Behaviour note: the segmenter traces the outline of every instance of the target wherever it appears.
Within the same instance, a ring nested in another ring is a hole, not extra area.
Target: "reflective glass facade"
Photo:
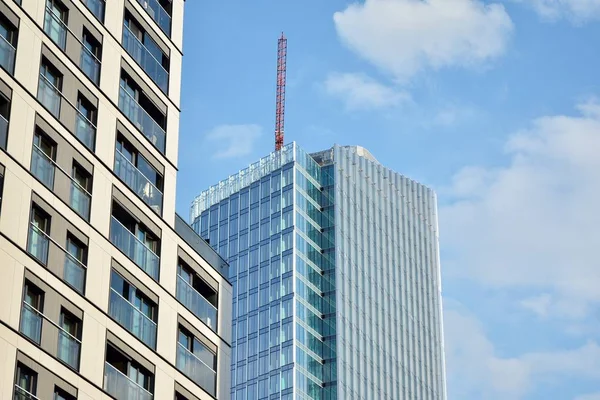
[[[429,189],[382,166],[365,150],[359,147],[339,147],[310,155],[293,143],[204,192],[193,203],[191,213],[194,228],[230,263],[230,279],[233,285],[232,399],[418,399],[445,400],[445,388],[436,204],[435,194]]]

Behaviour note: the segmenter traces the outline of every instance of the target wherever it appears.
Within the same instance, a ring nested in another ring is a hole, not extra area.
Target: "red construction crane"
[[[287,40],[282,32],[281,36],[278,41],[277,70],[276,108],[275,139],[275,150],[277,151],[282,148],[284,141],[284,125],[285,103],[286,71],[287,45]]]

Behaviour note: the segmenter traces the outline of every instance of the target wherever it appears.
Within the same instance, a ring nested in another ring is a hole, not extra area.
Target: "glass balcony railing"
[[[180,276],[178,274],[177,286],[176,291],[177,299],[197,317],[208,325],[212,330],[216,332],[217,326],[216,324],[217,320],[217,308],[209,302]]]
[[[46,332],[44,338],[53,337],[57,338],[56,357],[78,371],[81,345],[81,341],[70,334],[57,324],[46,317],[39,311],[24,301],[22,307],[20,332],[38,344],[43,346],[41,339],[42,328]]]
[[[156,147],[164,154],[165,150],[165,138],[166,134],[164,129],[149,115],[129,93],[121,86],[119,94],[119,108],[127,117],[152,143]]]
[[[115,172],[126,184],[130,188],[147,204],[161,216],[162,206],[163,193],[117,149],[115,152]]]
[[[81,51],[80,66],[85,75],[93,81],[97,85],[99,84],[101,63],[98,59],[88,48],[81,44]]]
[[[31,171],[49,190],[54,191],[54,185],[56,170],[63,177],[68,179],[70,187],[70,194],[68,199],[63,198],[71,207],[77,213],[86,220],[89,220],[89,216],[91,204],[91,194],[61,168],[38,147],[34,145],[32,153]],[[59,197],[64,197],[59,193]]]
[[[153,400],[153,395],[141,386],[110,364],[106,361],[105,365],[104,384],[104,390],[118,400]]]
[[[61,101],[61,93],[45,76],[40,74],[39,84],[38,91],[38,100],[58,119],[60,115]]]
[[[44,30],[47,35],[64,51],[66,49],[67,33],[68,29],[65,23],[50,9],[46,7],[44,22]]]
[[[80,293],[84,293],[84,289],[86,274],[86,266],[79,260],[59,245],[44,232],[32,224],[30,224],[29,237],[28,252],[38,259],[44,265],[49,266],[49,253],[52,253],[50,261],[54,263],[53,267],[63,265],[63,272],[62,279]]]
[[[8,132],[8,126],[9,122],[8,121],[4,116],[0,115],[0,148],[5,149],[6,149]]]
[[[28,244],[28,252],[41,262],[42,264],[47,265],[49,248],[49,239],[47,235],[42,231],[34,225],[30,224]]]
[[[75,135],[82,141],[84,145],[90,149],[93,149],[94,147],[96,128],[94,124],[90,121],[82,114],[79,111],[76,116],[76,122]]]
[[[159,261],[159,257],[130,231],[118,221],[115,217],[111,217],[110,241],[122,251],[137,265],[154,279],[158,281]]]
[[[8,72],[12,75],[14,74],[14,70],[15,56],[16,50],[13,45],[6,40],[4,36],[0,35],[0,65]]]
[[[171,17],[167,11],[161,6],[157,0],[137,0],[152,18],[159,26],[164,33],[168,36],[170,36],[171,24]]]
[[[57,357],[73,368],[77,370],[79,367],[79,357],[81,345],[81,342],[76,338],[57,326],[56,327],[58,330],[58,344]]]
[[[33,307],[27,303],[23,302],[21,313],[20,332],[38,344],[42,343],[41,342],[41,336],[42,324],[43,318],[41,313]]]
[[[72,44],[76,44],[79,46],[81,55],[79,61],[79,65],[85,75],[93,81],[97,85],[99,84],[100,72],[100,68],[101,64],[99,59],[82,43],[80,39],[71,32],[68,27],[50,8],[46,7],[44,26],[44,32],[65,52],[67,51],[66,46],[68,36],[75,40],[68,41]]]
[[[136,307],[114,290],[111,287],[109,306],[109,315],[113,318],[126,329],[143,342],[153,349],[155,349],[156,343],[156,335],[157,327],[156,323],[143,313]]]
[[[55,172],[55,168],[53,160],[48,157],[40,148],[34,145],[32,152],[31,171],[48,189],[53,190],[54,184]]]
[[[209,393],[214,396],[216,395],[216,372],[184,347],[181,343],[178,343],[176,365],[179,370],[189,378],[204,389]]]
[[[123,27],[123,45],[126,50],[136,61],[149,76],[159,87],[164,93],[168,93],[168,85],[169,75],[162,65],[138,38],[134,34],[125,24]]]
[[[14,398],[13,400],[39,400],[39,398],[34,395],[18,385],[15,385]]]
[[[105,8],[105,0],[84,0],[84,3],[89,10],[102,22],[104,22]]]

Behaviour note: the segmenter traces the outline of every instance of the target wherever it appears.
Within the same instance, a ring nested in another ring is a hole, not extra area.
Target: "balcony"
[[[62,20],[50,9],[46,7],[44,22],[44,32],[65,52],[66,46],[68,28]]]
[[[137,265],[154,279],[158,281],[159,261],[159,257],[113,216],[111,220],[110,239],[113,244],[122,251]]]
[[[165,150],[165,138],[166,134],[164,129],[158,124],[126,90],[121,85],[119,95],[119,108],[126,116],[152,143],[156,147],[164,154]]]
[[[171,23],[171,17],[167,11],[159,4],[158,0],[138,0],[138,1],[151,17],[159,26],[166,35],[170,37]]]
[[[67,99],[62,94],[44,75],[40,74],[38,93],[38,99],[47,110],[53,114],[55,118],[61,120],[61,110],[62,98],[68,107],[68,111],[75,120],[75,125],[72,132],[89,150],[94,151],[96,127],[85,115]]]
[[[43,319],[41,313],[33,307],[27,303],[23,302],[21,313],[20,333],[22,333],[36,343],[39,344],[41,343],[41,337],[42,323]]]
[[[43,345],[41,340],[42,334],[42,327],[43,325],[45,342],[46,338],[57,337],[56,357],[74,369],[78,370],[79,364],[81,341],[70,334],[61,327],[46,317],[40,312],[26,302],[23,301],[21,317],[20,332],[39,345]]]
[[[61,93],[44,75],[40,74],[39,84],[38,91],[38,99],[47,110],[51,113],[58,119],[60,116],[61,101],[62,95]]]
[[[138,38],[133,33],[125,24],[123,27],[123,45],[126,50],[136,61],[148,75],[159,87],[166,95],[168,92],[169,74],[162,65]]]
[[[91,201],[91,194],[77,182],[50,158],[38,147],[34,144],[32,154],[31,171],[49,190],[54,191],[55,171],[59,172],[60,179],[68,182],[70,189],[70,194],[68,199],[63,198],[70,206],[74,211],[87,221],[89,221],[89,217]],[[59,197],[64,197],[58,193]]]
[[[125,183],[132,190],[148,205],[158,214],[161,215],[163,194],[151,181],[118,150],[115,150],[115,172]]]
[[[81,51],[80,66],[85,75],[97,85],[99,85],[100,73],[101,64],[99,59],[85,46],[81,45]]]
[[[216,396],[216,372],[193,354],[187,350],[184,346],[179,343],[178,342],[176,365],[179,370],[189,378],[213,396]]]
[[[34,395],[18,385],[15,385],[14,395],[14,399],[12,400],[39,400],[39,398]]]
[[[62,279],[77,291],[83,294],[87,267],[80,261],[59,245],[44,232],[30,223],[29,233],[28,252],[41,262],[43,265],[48,266],[49,254],[54,266],[63,265],[63,270]]]
[[[178,275],[177,286],[176,291],[177,299],[197,317],[208,325],[212,330],[216,332],[217,326],[216,327],[217,317],[217,309],[188,283],[182,277]]]
[[[13,45],[6,40],[4,36],[0,35],[0,64],[9,74],[13,75],[14,73],[15,56],[16,50]]]
[[[102,22],[104,21],[105,10],[106,4],[105,5],[105,0],[83,0],[83,1],[86,6],[92,13],[97,18]]]
[[[157,327],[156,323],[149,318],[137,308],[113,289],[111,287],[109,306],[109,315],[127,330],[151,348],[155,350],[156,344],[156,335]]]
[[[153,400],[153,395],[121,372],[113,366],[107,362],[105,363],[104,386],[104,390],[118,400]]]

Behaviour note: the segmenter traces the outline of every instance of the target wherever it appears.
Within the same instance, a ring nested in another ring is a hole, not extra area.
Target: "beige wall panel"
[[[172,167],[168,166],[164,179],[163,207],[163,212],[164,218],[166,222],[169,226],[174,227],[174,223],[176,202],[176,175],[175,171]]]
[[[98,168],[95,172],[94,176],[91,211],[91,222],[95,228],[99,230],[104,237],[108,237],[109,232],[111,209],[111,186],[110,181],[113,175],[103,169]]]
[[[84,315],[84,322],[82,334],[81,363],[80,372],[98,386],[102,387],[103,382],[104,364],[102,361],[104,357],[106,338],[106,331],[105,326],[107,318],[98,314],[99,320],[92,317],[91,313]]]
[[[5,164],[7,167],[5,178],[4,195],[2,199],[2,212],[0,220],[0,230],[12,240],[25,248],[27,240],[29,213],[29,207],[31,195],[27,184],[31,185],[33,178],[24,172],[12,167],[14,164],[12,161]]]
[[[88,253],[88,259],[87,280],[85,296],[101,308],[102,310],[107,311],[109,293],[110,265],[111,259],[104,249],[107,245],[106,241],[100,240],[95,236],[90,242]]]
[[[28,163],[31,158],[31,149],[35,117],[33,110],[29,107],[27,102],[25,101],[26,95],[20,87],[13,86],[13,94],[11,104],[11,111],[9,127],[7,148],[12,156],[22,163]],[[8,80],[7,81],[12,83],[12,81]]]
[[[182,63],[182,57],[180,51],[171,52],[170,64],[169,89],[169,96],[176,106],[180,108],[181,106],[181,85]]]
[[[112,168],[114,160],[114,154],[116,133],[115,129],[116,125],[117,116],[113,107],[104,97],[101,97],[99,102],[98,113],[95,154],[105,163]]]
[[[6,283],[7,286],[5,290],[0,291],[0,319],[14,326],[16,322],[14,313],[15,303],[20,301],[20,296],[16,289],[21,286],[19,283],[16,288],[14,286],[9,288],[8,285],[15,285],[20,276],[22,280],[22,274],[17,274],[17,266],[15,260],[8,254],[9,245],[5,238],[0,238],[0,264],[2,268],[2,272],[0,274],[1,281]]]
[[[166,151],[166,155],[169,160],[176,166],[178,162],[178,148],[179,126],[179,112],[172,106],[168,108],[167,120]]]
[[[161,258],[163,262],[161,264],[161,275],[160,273],[161,285],[169,292],[175,295],[177,270],[176,268],[177,258],[177,244],[172,232],[168,231],[164,231],[162,241],[162,253]]]
[[[172,399],[174,396],[174,371],[170,369],[166,370],[161,368],[157,368],[155,377],[154,396],[155,399]]]
[[[220,346],[218,354],[217,379],[217,397],[220,399],[228,398],[230,393],[231,381],[230,373],[231,369],[231,358],[230,349],[225,346]]]
[[[232,339],[232,334],[231,330],[232,322],[232,302],[231,300],[233,295],[232,286],[223,280],[220,281],[219,294],[219,302],[218,327],[221,337],[228,342],[231,343]]]
[[[14,366],[16,358],[16,349],[14,345],[6,340],[11,336],[11,332],[3,326],[0,326],[0,399],[12,399],[13,395],[14,375]]]
[[[39,63],[41,51],[41,38],[35,35],[33,30],[31,26],[31,22],[26,18],[21,18],[18,47],[16,56],[15,67],[15,77],[20,82],[29,90],[36,94],[39,72]]]
[[[105,20],[105,25],[108,30],[117,38],[121,38],[122,32],[123,19],[124,3],[125,0],[113,0],[111,1],[106,1]]]
[[[179,49],[183,49],[183,26],[184,4],[184,0],[174,0],[172,3],[173,10],[172,13],[172,26],[171,39]]]
[[[101,88],[111,100],[118,105],[118,101],[120,68],[119,68],[122,49],[119,44],[112,40],[105,40],[103,45],[102,54],[102,61],[100,82]],[[107,9],[114,9],[112,2],[107,2]]]
[[[174,366],[176,361],[175,356],[175,351],[174,351],[177,341],[177,315],[175,307],[167,301],[166,297],[159,302],[159,317],[158,315],[159,326],[157,340],[157,351],[161,354],[163,354]]]

